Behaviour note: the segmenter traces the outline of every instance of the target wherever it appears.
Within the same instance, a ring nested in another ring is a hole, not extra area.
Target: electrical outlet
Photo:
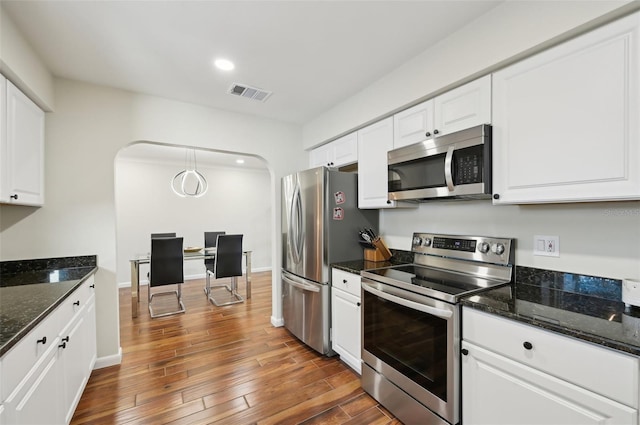
[[[546,256],[559,257],[559,252],[560,248],[559,243],[559,236],[539,235],[535,235],[533,240],[534,246],[533,254],[539,256]]]

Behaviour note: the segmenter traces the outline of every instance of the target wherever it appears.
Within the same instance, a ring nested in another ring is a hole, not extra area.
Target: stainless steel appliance
[[[491,175],[492,171],[491,126],[486,124],[420,142],[415,144],[388,151],[388,184],[389,200],[417,200],[446,197],[451,198],[490,198],[492,189]]]
[[[282,286],[283,314],[285,327],[306,344],[323,354],[332,354],[330,342],[330,264],[337,262],[362,259],[363,251],[359,243],[359,229],[364,228],[378,229],[378,212],[374,210],[358,210],[357,205],[357,175],[318,167],[282,178]]]
[[[412,242],[413,264],[361,271],[362,291],[362,387],[407,425],[456,424],[460,423],[460,299],[512,282],[514,243],[512,239],[471,236],[458,236],[422,233],[414,233]]]

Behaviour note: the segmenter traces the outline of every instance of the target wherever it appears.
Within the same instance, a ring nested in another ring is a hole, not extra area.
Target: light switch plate
[[[533,255],[544,256],[559,257],[560,246],[559,245],[559,236],[541,235],[534,235],[533,246]]]

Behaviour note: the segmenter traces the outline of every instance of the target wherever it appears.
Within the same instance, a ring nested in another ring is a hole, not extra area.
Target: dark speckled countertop
[[[625,305],[621,301],[621,280],[536,269],[518,266],[514,284],[491,290],[462,300],[462,305],[572,337],[606,347],[640,356],[640,309],[633,307],[625,311]]]
[[[26,335],[91,275],[97,271],[97,256],[91,256],[72,257],[11,261],[0,262],[0,357],[8,351],[22,338]]]
[[[413,262],[413,254],[408,251],[395,250],[391,249],[392,257],[387,261],[376,262],[361,260],[355,260],[331,264],[332,267],[359,275],[362,270],[366,270],[405,264],[409,264]]]

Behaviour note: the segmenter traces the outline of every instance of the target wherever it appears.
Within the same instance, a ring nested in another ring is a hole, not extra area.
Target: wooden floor
[[[252,299],[240,304],[218,307],[208,303],[203,291],[204,281],[190,281],[183,286],[186,314],[153,319],[149,317],[146,300],[146,287],[142,287],[140,313],[137,319],[131,319],[130,289],[120,289],[120,326],[123,357],[121,365],[100,369],[93,372],[73,418],[72,424],[361,424],[400,424],[393,416],[361,389],[358,375],[336,357],[329,358],[321,356],[301,343],[283,328],[275,328],[270,324],[271,308],[271,272],[253,274]],[[244,292],[243,280],[239,288]]]

